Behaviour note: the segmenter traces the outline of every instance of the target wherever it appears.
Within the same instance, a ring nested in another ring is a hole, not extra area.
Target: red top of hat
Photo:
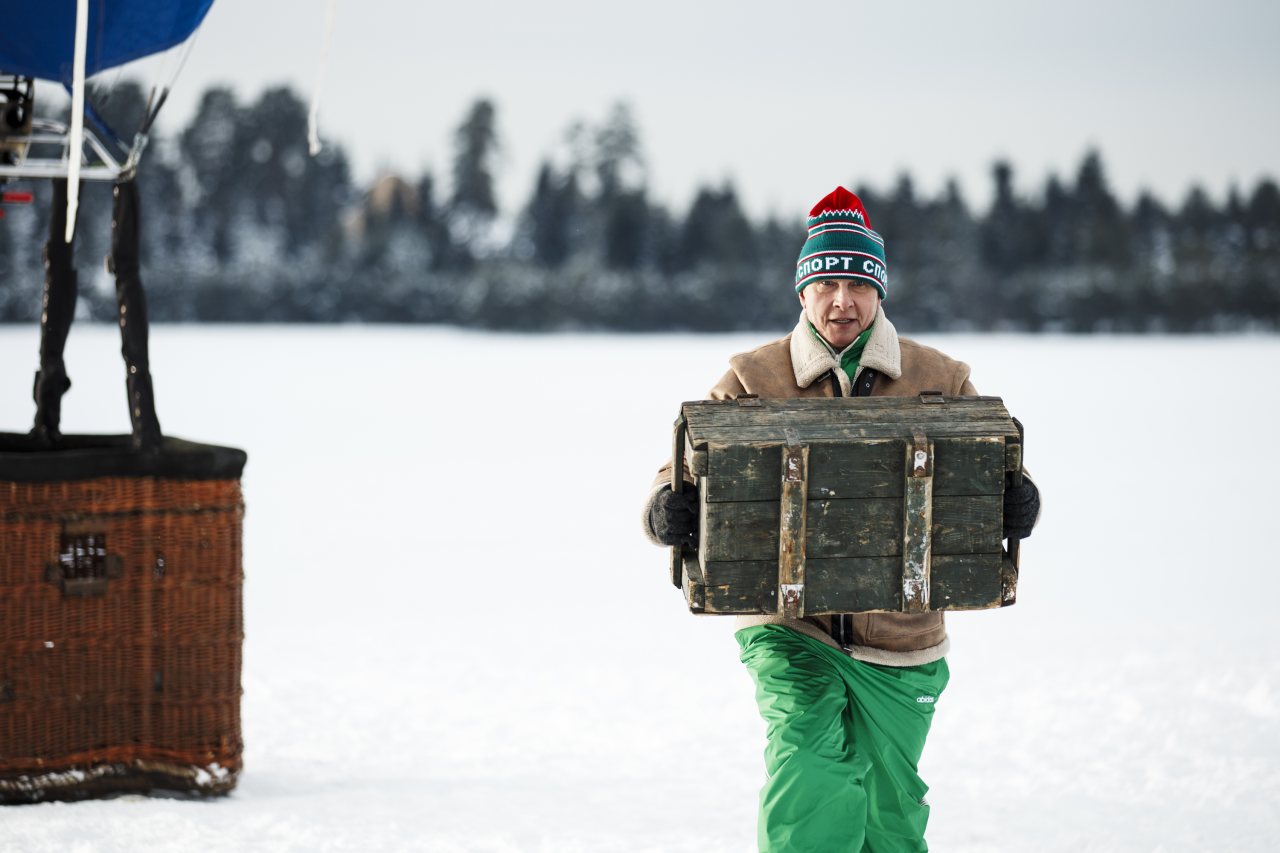
[[[843,212],[847,211],[853,213],[853,219],[870,228],[872,227],[867,213],[863,204],[857,195],[843,187],[839,186],[818,202],[811,210],[809,214],[811,218],[827,213]]]

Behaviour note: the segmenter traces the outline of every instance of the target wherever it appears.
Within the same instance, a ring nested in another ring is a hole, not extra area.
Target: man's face
[[[855,279],[822,279],[807,286],[798,294],[807,318],[823,338],[837,351],[842,350],[854,341],[875,319],[880,300],[877,289],[864,281]]]

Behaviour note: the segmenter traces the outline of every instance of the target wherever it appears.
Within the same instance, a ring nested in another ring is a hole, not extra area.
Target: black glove
[[[1039,512],[1040,504],[1038,489],[1030,479],[1023,475],[1021,486],[1014,487],[1007,480],[1003,501],[1003,539],[1013,538],[1024,539],[1029,537]]]
[[[649,514],[649,525],[654,537],[667,546],[684,546],[694,550],[698,547],[699,499],[696,487],[686,483],[683,491],[678,494],[671,491],[671,487],[667,486],[654,497]]]

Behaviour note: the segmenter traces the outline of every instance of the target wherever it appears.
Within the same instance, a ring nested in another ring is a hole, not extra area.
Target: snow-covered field
[[[156,328],[152,347],[161,424],[172,434],[247,448],[245,771],[233,796],[208,802],[138,798],[0,809],[0,851],[543,851],[752,851],[763,728],[726,619],[689,617],[664,575],[666,554],[641,538],[638,509],[655,467],[666,455],[678,402],[699,397],[723,371],[727,356],[767,336],[501,336],[425,328]],[[970,362],[978,389],[1001,396],[1028,427],[1027,458],[1046,499],[1042,526],[1025,545],[1019,605],[1007,610],[950,616],[952,682],[940,705],[921,771],[932,787],[931,847],[938,851],[1271,851],[1280,835],[1280,559],[1275,555],[1279,338],[1131,338],[930,336],[924,340]],[[66,431],[127,431],[123,371],[114,328],[79,326],[71,332]],[[26,431],[39,334],[33,326],[0,328],[0,431]],[[465,607],[472,595],[489,603],[481,612]]]

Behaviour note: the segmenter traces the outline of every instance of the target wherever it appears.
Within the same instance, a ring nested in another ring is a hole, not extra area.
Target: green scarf
[[[861,356],[871,335],[874,324],[866,328],[842,353],[837,353],[831,345],[827,342],[810,322],[809,327],[811,332],[826,348],[834,356],[839,355],[841,367],[853,383],[859,367]]]

